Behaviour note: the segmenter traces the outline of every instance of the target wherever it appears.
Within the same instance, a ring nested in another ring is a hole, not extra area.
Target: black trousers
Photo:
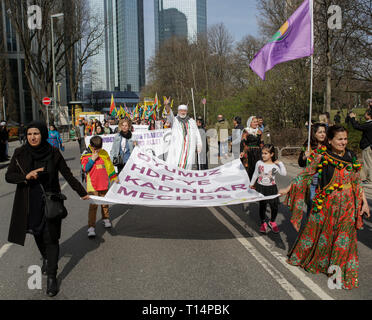
[[[271,209],[271,217],[270,221],[273,222],[275,222],[278,212],[278,203],[274,201],[270,200],[265,200],[267,201],[260,201],[259,204],[259,210],[260,218],[262,223],[265,222],[266,218],[266,213],[267,205],[269,205]]]
[[[278,212],[279,203],[279,199],[275,197],[275,199],[268,200],[264,200],[259,202],[259,213],[261,221],[261,223],[265,222],[266,218],[266,213],[267,205],[269,205],[271,209],[271,217],[270,221],[275,222]],[[265,196],[275,195],[279,192],[276,185],[270,186],[263,186],[257,183],[255,184],[256,190],[256,191],[264,195]]]
[[[86,148],[85,141],[85,139],[83,138],[79,138],[78,141],[79,146],[80,150],[80,153],[83,153]]]
[[[51,238],[47,222],[42,231],[39,235],[34,235],[35,240],[39,250],[43,258],[47,260],[47,276],[56,276],[58,269],[59,252],[60,250],[59,245],[59,241]]]

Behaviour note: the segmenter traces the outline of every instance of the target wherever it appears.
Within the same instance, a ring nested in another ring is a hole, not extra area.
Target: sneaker
[[[90,238],[94,238],[96,235],[95,230],[96,229],[92,227],[88,229],[88,237]]]
[[[112,226],[112,225],[109,219],[104,219],[103,222],[105,228],[111,228]]]
[[[262,224],[259,230],[261,233],[267,233],[268,229],[267,223],[265,222],[263,223]]]
[[[277,222],[273,222],[269,221],[268,225],[273,232],[275,233],[279,233],[279,229],[276,223]]]

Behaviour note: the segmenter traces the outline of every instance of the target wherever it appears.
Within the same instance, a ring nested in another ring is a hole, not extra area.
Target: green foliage
[[[349,131],[348,138],[348,148],[356,153],[358,153],[361,151],[359,147],[359,144],[362,136],[362,132],[354,129],[351,124],[347,125],[345,123],[341,124]]]

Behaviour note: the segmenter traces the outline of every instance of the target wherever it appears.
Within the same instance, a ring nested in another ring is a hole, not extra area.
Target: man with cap
[[[178,107],[178,115],[175,117],[170,107],[170,98],[165,101],[165,103],[167,114],[167,120],[171,125],[172,129],[171,144],[168,152],[167,163],[172,164],[184,169],[192,170],[192,166],[195,162],[195,150],[200,154],[203,146],[201,137],[195,120],[191,119],[187,114],[188,108],[185,104]]]

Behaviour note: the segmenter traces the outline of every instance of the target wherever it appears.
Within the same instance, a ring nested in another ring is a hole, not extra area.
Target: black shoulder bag
[[[43,199],[45,206],[45,215],[46,219],[50,220],[57,219],[62,219],[66,218],[68,214],[67,210],[64,205],[64,201],[67,200],[67,197],[61,193],[48,192],[44,192],[46,191],[40,182],[40,186],[43,193]],[[23,174],[26,175],[22,167],[16,158],[15,159],[17,164]]]
[[[67,210],[64,205],[64,201],[68,199],[67,198],[64,194],[60,193],[50,192],[46,192],[41,183],[40,185],[43,192],[43,198],[45,206],[45,213],[44,213],[47,220],[62,219],[66,218],[68,214]]]

